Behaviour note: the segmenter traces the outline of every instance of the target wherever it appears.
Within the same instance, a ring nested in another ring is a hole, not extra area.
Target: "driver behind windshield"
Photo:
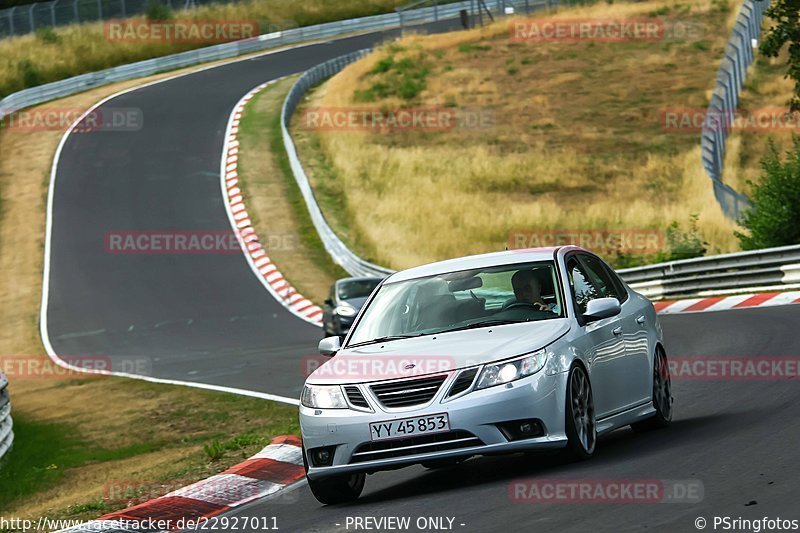
[[[535,272],[531,270],[520,270],[513,275],[511,281],[516,300],[506,304],[506,307],[515,303],[522,303],[529,304],[539,310],[546,311],[553,311],[554,305],[548,304],[543,301],[541,294],[541,284]]]

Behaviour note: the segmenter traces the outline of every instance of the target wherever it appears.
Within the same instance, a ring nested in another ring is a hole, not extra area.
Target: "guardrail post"
[[[80,0],[73,0],[73,8],[75,19],[76,22],[80,22],[80,17],[79,13],[78,2]]]
[[[98,16],[98,20],[102,20],[103,19],[102,6],[102,0],[97,0]]]
[[[36,5],[37,4],[31,4],[29,10],[28,9],[29,20],[29,24],[30,32],[33,32],[35,29],[35,22],[34,18],[33,11]]]
[[[126,0],[120,0],[122,18],[127,18],[127,9]]]
[[[51,3],[50,7],[51,17],[51,26],[55,27],[56,25],[55,7],[59,0],[55,0]]]
[[[14,35],[14,24],[13,13],[16,8],[16,6],[12,6],[9,10],[8,14],[9,22],[9,35],[12,36]]]

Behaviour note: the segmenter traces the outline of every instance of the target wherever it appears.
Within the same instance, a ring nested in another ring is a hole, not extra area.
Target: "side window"
[[[628,293],[623,282],[621,281],[620,277],[615,273],[611,267],[606,264],[604,264],[607,273],[612,282],[612,286],[615,294],[620,303],[624,303],[628,298]]]
[[[598,292],[598,298],[614,297],[618,298],[616,289],[603,263],[597,257],[581,254],[579,257],[580,262],[586,267],[585,271],[593,285],[595,286]]]
[[[596,287],[592,284],[583,266],[579,264],[576,258],[572,257],[567,262],[567,268],[569,280],[576,305],[579,314],[585,313],[588,302],[594,299],[601,297],[598,292]]]

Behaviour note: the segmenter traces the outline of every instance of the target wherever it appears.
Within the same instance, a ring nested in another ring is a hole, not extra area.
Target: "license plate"
[[[449,419],[446,413],[425,416],[370,423],[371,438],[373,441],[449,431]]]

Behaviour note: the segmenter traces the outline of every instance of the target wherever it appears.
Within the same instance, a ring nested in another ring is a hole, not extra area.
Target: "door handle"
[[[620,327],[614,328],[612,331],[612,333],[616,336],[622,334],[623,329],[620,325]]]
[[[644,315],[637,317],[636,321],[638,324],[642,325],[644,324],[646,320]]]

